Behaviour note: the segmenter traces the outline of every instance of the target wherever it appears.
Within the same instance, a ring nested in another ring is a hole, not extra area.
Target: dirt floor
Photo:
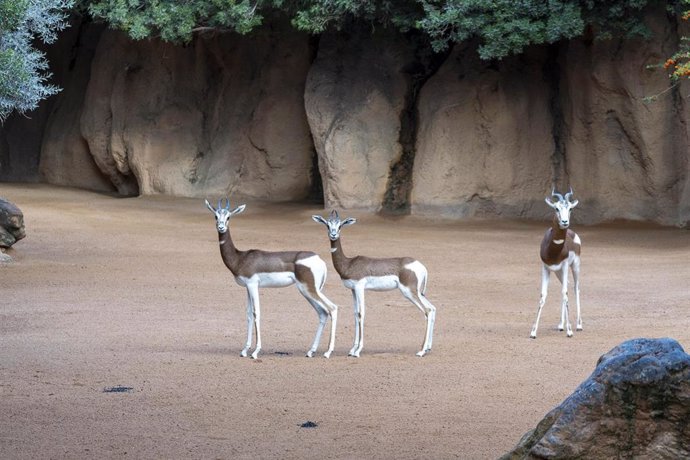
[[[15,262],[0,266],[0,458],[319,458],[495,458],[506,452],[552,408],[568,396],[592,371],[600,355],[628,338],[670,336],[690,348],[690,230],[639,225],[574,226],[582,239],[582,294],[584,331],[569,339],[557,329],[560,287],[554,277],[537,340],[528,339],[536,311],[540,279],[539,243],[547,224],[515,221],[432,221],[413,218],[390,220],[355,211],[359,223],[343,230],[343,248],[348,255],[392,256],[407,255],[421,259],[429,271],[428,297],[438,308],[433,353],[421,359],[414,356],[423,338],[424,316],[396,292],[369,292],[364,351],[359,359],[347,357],[354,331],[351,296],[332,267],[325,228],[311,221],[310,215],[324,212],[316,206],[248,203],[247,211],[231,220],[231,231],[238,248],[316,250],[328,263],[330,275],[324,292],[341,307],[334,356],[305,358],[317,324],[317,315],[293,287],[261,291],[264,352],[257,361],[238,356],[245,339],[245,293],[221,262],[213,217],[200,199],[153,197],[125,199],[55,187],[0,184],[0,194],[23,209],[28,236],[8,252]],[[328,335],[325,331],[320,351],[324,350]]]

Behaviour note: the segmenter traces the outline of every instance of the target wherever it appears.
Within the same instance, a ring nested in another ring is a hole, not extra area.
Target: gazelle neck
[[[342,249],[340,236],[336,241],[331,240],[331,251],[332,259],[334,267],[338,273],[342,273],[349,260],[345,255]]]
[[[229,228],[225,233],[218,232],[219,244],[222,259],[226,266],[235,274],[235,268],[237,260],[238,251],[233,242],[231,236]]]
[[[558,222],[558,219],[555,215],[552,223],[551,242],[552,244],[561,245],[565,242],[567,234],[568,228],[561,228]]]

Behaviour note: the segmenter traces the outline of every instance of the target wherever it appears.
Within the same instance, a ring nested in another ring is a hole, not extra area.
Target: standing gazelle
[[[304,251],[282,252],[270,252],[253,249],[245,251],[238,250],[233,243],[229,230],[228,223],[231,217],[244,211],[246,205],[241,205],[231,211],[230,203],[227,199],[224,208],[220,199],[216,210],[206,199],[206,206],[215,214],[221,255],[224,263],[233,274],[237,283],[247,289],[248,298],[247,309],[247,342],[241,353],[241,357],[246,357],[252,343],[252,329],[256,331],[256,348],[250,356],[256,360],[261,348],[259,287],[284,287],[296,284],[299,291],[318,313],[319,322],[315,338],[307,356],[312,357],[318,346],[324,326],[330,315],[331,326],[328,350],[323,355],[329,359],[334,347],[337,318],[337,306],[328,299],[321,291],[326,281],[327,267],[323,259],[313,252]]]
[[[417,356],[424,356],[427,352],[431,351],[436,310],[425,296],[427,277],[427,270],[423,264],[411,257],[378,259],[361,256],[349,258],[343,253],[340,240],[340,232],[343,226],[354,224],[357,220],[351,217],[341,221],[337,211],[332,211],[328,220],[318,215],[312,215],[314,221],[324,224],[327,228],[330,241],[333,264],[340,276],[344,285],[352,291],[354,303],[355,323],[355,335],[353,348],[349,352],[350,356],[359,357],[363,346],[365,307],[365,290],[386,291],[398,288],[404,296],[426,315],[426,330],[423,345]]]
[[[541,294],[537,317],[529,337],[536,338],[541,312],[546,300],[550,276],[550,272],[555,272],[562,285],[561,319],[558,329],[562,331],[565,323],[567,336],[571,338],[573,334],[569,317],[568,304],[568,272],[569,266],[573,275],[577,314],[576,329],[582,331],[582,323],[580,307],[580,293],[579,284],[581,240],[575,232],[569,229],[571,210],[578,204],[578,200],[571,201],[573,193],[572,189],[564,196],[552,190],[552,197],[557,198],[557,201],[553,201],[547,197],[544,201],[555,210],[552,227],[547,230],[541,243],[540,256],[543,263],[542,271]]]

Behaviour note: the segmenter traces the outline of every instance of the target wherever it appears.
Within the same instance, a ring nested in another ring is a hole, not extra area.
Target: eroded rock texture
[[[400,115],[403,110],[408,83],[402,71],[403,67],[414,60],[414,51],[400,34],[385,31],[371,35],[369,31],[360,30],[345,34],[326,34],[320,39],[318,55],[309,72],[306,85],[305,105],[315,147],[318,154],[326,207],[381,209],[391,167],[401,156],[402,148],[399,142],[400,128]]]
[[[678,34],[670,21],[660,14],[649,16],[647,22],[656,38],[652,41],[634,40],[625,42],[576,40],[569,44],[561,58],[563,112],[564,174],[579,192],[581,219],[589,222],[619,218],[655,221],[668,224],[684,223],[690,220],[689,207],[690,186],[689,141],[687,121],[690,113],[687,98],[681,97],[689,91],[686,86],[668,91],[669,85],[665,72],[647,68],[662,61],[678,48]],[[652,103],[645,102],[644,97],[665,93]]]
[[[545,55],[531,53],[519,58],[511,58],[497,65],[480,61],[472,47],[456,47],[439,71],[425,84],[419,99],[419,124],[411,206],[413,213],[463,217],[475,215],[535,217],[546,214],[542,196],[550,186],[552,175],[550,156],[553,150],[553,140],[551,134],[552,116],[550,111],[548,83],[544,76]]]
[[[670,339],[635,339],[623,343],[601,357],[592,375],[576,389],[574,393],[544,418],[533,431],[526,434],[513,451],[505,455],[502,459],[626,458],[653,459],[677,459],[690,457],[690,358],[677,341]]]
[[[553,184],[562,191],[571,185],[581,203],[572,215],[576,224],[624,218],[679,226],[690,223],[690,164],[687,91],[683,86],[670,90],[665,71],[647,69],[676,51],[681,33],[673,19],[660,10],[647,17],[654,39],[630,41],[581,39],[528,49],[524,54],[493,63],[479,60],[473,43],[458,45],[447,55],[432,55],[418,36],[356,26],[342,32],[309,37],[287,26],[264,28],[244,37],[231,34],[200,36],[184,47],[153,40],[133,42],[120,33],[84,23],[66,31],[52,59],[57,83],[65,90],[31,115],[35,123],[14,117],[0,129],[0,180],[37,180],[39,157],[41,178],[49,182],[129,195],[158,193],[187,196],[237,195],[274,201],[301,200],[322,192],[326,207],[460,217],[470,216],[548,218],[551,210],[542,202]],[[661,94],[655,102],[645,103],[644,97]]]
[[[287,30],[263,30],[250,38],[225,35],[207,39],[198,39],[185,48],[156,41],[132,42],[120,33],[106,31],[101,38],[93,65],[81,120],[81,130],[98,165],[123,194],[167,194],[188,196],[233,194],[275,200],[303,199],[309,193],[312,167],[312,144],[303,108],[304,80],[311,59],[307,36]]]

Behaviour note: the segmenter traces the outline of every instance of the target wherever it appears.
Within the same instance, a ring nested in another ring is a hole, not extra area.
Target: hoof
[[[426,352],[427,351],[423,350],[418,352],[417,351],[416,356],[421,357],[425,356]]]
[[[578,331],[582,331],[583,329],[582,325],[580,325],[576,327],[577,332]]]
[[[256,360],[258,357],[259,352],[258,350],[256,351],[255,352],[251,354],[251,358]]]
[[[536,339],[537,335],[536,337],[536,333],[531,333],[530,335],[530,339]]]
[[[568,338],[569,338],[573,337],[573,333],[574,332],[570,331],[566,334]]]
[[[560,326],[556,329],[558,329],[558,331],[564,331],[564,327]]]
[[[247,349],[243,349],[240,354],[241,357],[247,357],[247,351],[248,351]]]
[[[314,351],[311,350],[306,353],[306,357],[310,358],[314,357],[313,356]]]
[[[323,356],[327,359],[329,359],[331,355],[332,352],[330,351],[326,351],[328,352],[325,352]]]

